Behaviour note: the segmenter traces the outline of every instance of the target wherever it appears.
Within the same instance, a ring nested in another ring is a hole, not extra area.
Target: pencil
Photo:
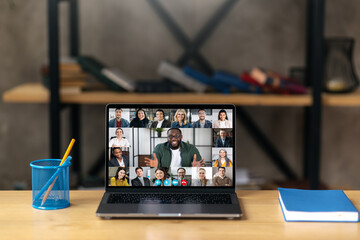
[[[67,158],[70,153],[73,146],[75,142],[75,139],[72,139],[63,157],[61,162],[60,162],[59,166],[61,166]],[[46,201],[58,177],[57,176],[49,187],[45,194],[43,199],[41,203],[41,206],[43,206],[43,205]]]

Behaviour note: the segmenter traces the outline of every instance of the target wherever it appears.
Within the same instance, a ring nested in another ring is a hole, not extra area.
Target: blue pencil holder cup
[[[69,167],[72,163],[70,161],[66,161],[60,166],[61,159],[45,159],[41,160],[37,160],[30,163],[30,165],[32,168],[32,206],[35,208],[45,210],[52,210],[65,208],[70,206],[69,195]],[[45,201],[44,198],[45,196],[54,181],[56,181],[52,187],[50,192]]]

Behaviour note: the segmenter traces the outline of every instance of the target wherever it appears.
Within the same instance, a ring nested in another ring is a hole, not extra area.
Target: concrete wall
[[[305,66],[305,0],[240,0],[203,46],[201,52],[215,68],[227,69],[239,73],[256,65],[271,69],[286,74],[291,66]],[[184,51],[145,1],[115,0],[81,0],[80,5],[80,27],[81,53],[95,56],[107,65],[120,68],[131,77],[137,79],[158,79],[156,68],[163,59],[176,60]],[[14,1],[0,1],[0,94],[10,88],[22,83],[40,81],[39,67],[47,61],[47,0]],[[49,157],[49,123],[48,106],[44,104],[11,104],[0,101],[0,189],[12,189],[18,185],[29,188],[31,184],[31,173],[29,164],[32,160]],[[352,107],[344,108],[325,107],[323,113],[321,175],[322,181],[332,186],[360,188],[358,170],[360,166],[358,145],[360,133],[360,109]],[[303,109],[294,107],[245,107],[265,133],[272,140],[300,177],[302,172]],[[78,142],[83,148],[83,158],[84,174],[103,150],[104,130],[104,105],[85,105],[81,107],[82,124],[82,136]],[[184,30],[189,38],[193,38],[206,21],[223,1],[217,0],[160,1]],[[356,24],[359,22],[360,2],[355,0],[340,1],[327,0],[325,36],[351,36],[360,41],[360,31]],[[267,179],[283,179],[282,175],[249,135],[244,127],[238,123],[238,132],[237,167],[248,167],[252,172]],[[60,3],[61,56],[68,57],[68,16],[67,3]],[[62,114],[63,152],[69,140],[68,112],[64,110]],[[360,70],[360,49],[356,46],[354,54],[356,70]]]

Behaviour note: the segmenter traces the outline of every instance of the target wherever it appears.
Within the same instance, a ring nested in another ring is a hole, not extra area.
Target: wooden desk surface
[[[131,220],[127,219],[103,220],[94,215],[103,193],[102,191],[71,191],[70,195],[71,207],[61,210],[45,211],[31,208],[31,191],[0,191],[0,239],[7,239],[112,239],[143,239],[168,240],[183,239],[187,240],[210,239],[224,240],[231,239],[264,239],[268,240],[281,239],[360,239],[360,223],[285,222],[278,201],[278,191],[237,191],[244,214],[243,220],[177,220],[161,219]],[[360,209],[360,191],[346,191],[347,195],[357,208]]]

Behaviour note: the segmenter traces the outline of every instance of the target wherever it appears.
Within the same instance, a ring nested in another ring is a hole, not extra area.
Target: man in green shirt
[[[145,162],[147,166],[154,167],[198,167],[205,166],[204,159],[202,159],[200,154],[197,148],[193,145],[182,141],[182,133],[180,129],[176,128],[170,128],[167,133],[168,138],[168,142],[158,144],[154,149],[152,159],[145,158]]]

